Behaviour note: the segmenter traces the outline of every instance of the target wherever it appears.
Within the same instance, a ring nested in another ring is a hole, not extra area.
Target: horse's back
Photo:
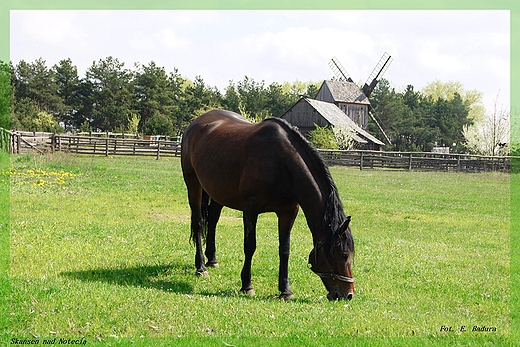
[[[276,156],[276,149],[280,149],[283,147],[280,142],[286,141],[287,136],[282,127],[278,123],[265,121],[260,123],[254,124],[243,117],[231,111],[219,110],[214,110],[202,115],[193,121],[184,133],[182,143],[183,155],[194,157],[207,157],[209,153],[218,157],[229,157],[235,160],[264,152],[268,153],[272,156]]]
[[[213,198],[222,204],[234,208],[241,209],[247,196],[259,194],[259,190],[275,192],[281,185],[285,184],[284,173],[286,149],[289,143],[287,135],[281,125],[275,122],[264,122],[253,124],[234,112],[217,110],[208,112],[193,121],[184,134],[182,146],[182,163],[185,180],[187,175],[195,176],[202,187]]]
[[[184,134],[183,139],[190,136],[191,133],[202,132],[208,133],[216,127],[235,128],[247,127],[253,124],[240,115],[230,111],[222,110],[214,110],[206,113],[202,115],[197,118],[189,125]]]

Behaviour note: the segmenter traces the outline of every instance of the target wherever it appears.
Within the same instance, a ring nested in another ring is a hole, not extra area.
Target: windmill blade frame
[[[385,52],[375,67],[365,83],[362,89],[365,95],[369,97],[372,92],[375,88],[379,80],[383,75],[393,60],[393,58],[386,52]]]
[[[346,70],[344,68],[336,57],[333,57],[329,63],[329,65],[338,80],[343,81],[353,82],[352,78],[350,76]]]
[[[392,145],[392,143],[390,139],[386,134],[381,126],[373,114],[369,110],[369,115],[373,121],[374,121],[376,125],[387,141],[387,144]]]

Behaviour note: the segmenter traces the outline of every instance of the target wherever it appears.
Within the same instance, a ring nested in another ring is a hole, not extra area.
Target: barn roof
[[[375,143],[379,145],[384,145],[384,143],[379,140],[369,133],[361,128],[333,103],[326,102],[313,99],[304,98],[306,102],[307,102],[324,118],[333,126],[343,125],[343,124],[347,125],[351,128],[358,134],[355,139],[357,142],[364,143],[368,140]]]
[[[319,89],[326,87],[330,92],[334,101],[334,102],[353,103],[371,105],[368,99],[361,89],[353,82],[344,81],[326,80]]]

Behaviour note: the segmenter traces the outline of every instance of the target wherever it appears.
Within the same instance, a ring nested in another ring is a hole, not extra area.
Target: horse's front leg
[[[208,229],[206,241],[206,249],[205,254],[207,258],[206,266],[218,268],[219,266],[218,262],[216,258],[216,226],[220,217],[223,206],[219,204],[216,201],[212,200],[208,208]]]
[[[295,295],[291,292],[288,276],[288,264],[290,252],[290,232],[294,223],[294,221],[298,213],[298,204],[295,207],[278,213],[279,245],[279,257],[280,261],[279,268],[279,289],[281,293],[280,296],[281,299],[292,299]]]
[[[251,295],[254,295],[255,293],[251,283],[251,274],[252,258],[256,249],[256,225],[258,217],[258,214],[254,213],[248,213],[244,211],[243,222],[244,220],[244,249],[245,259],[243,268],[241,272],[241,276],[242,284],[241,292]]]

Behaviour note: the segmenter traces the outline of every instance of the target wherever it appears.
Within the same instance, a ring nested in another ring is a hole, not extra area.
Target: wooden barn
[[[360,127],[365,130],[368,128],[368,121],[370,104],[369,100],[363,91],[354,83],[350,81],[341,81],[325,80],[322,84],[315,99],[321,101],[329,102],[334,104],[348,116],[353,121]]]
[[[357,148],[371,150],[380,150],[384,144],[361,127],[349,117],[334,103],[311,99],[303,97],[280,117],[284,119],[293,125],[297,126],[302,133],[306,135],[315,128],[315,124],[319,126],[336,126],[347,125],[356,132],[355,140],[357,143]]]

